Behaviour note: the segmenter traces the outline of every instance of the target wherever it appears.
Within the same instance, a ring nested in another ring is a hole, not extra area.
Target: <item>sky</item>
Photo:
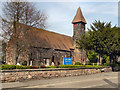
[[[74,17],[76,14],[78,7],[80,7],[82,11],[83,15],[86,20],[87,24],[86,25],[86,32],[88,27],[89,28],[90,28],[90,24],[91,24],[96,20],[98,20],[106,22],[111,22],[113,26],[116,25],[118,25],[118,2],[36,2],[35,4],[37,8],[38,9],[42,11],[46,14],[48,18],[47,21],[47,26],[49,27],[45,28],[49,31],[51,31],[59,33],[70,36],[74,35],[73,34],[73,28],[72,21]]]
[[[94,0],[90,2],[89,0],[89,2],[85,0],[84,2],[80,0],[76,1],[74,0],[67,2],[66,1],[62,2],[58,1],[58,2],[53,0],[53,3],[52,1],[48,1],[48,0],[45,2],[46,1],[41,1],[41,2],[36,0],[36,1],[30,0],[34,2],[37,9],[43,11],[47,16],[48,17],[47,22],[47,26],[46,30],[62,34],[70,36],[74,35],[73,34],[73,28],[72,21],[74,17],[76,14],[78,7],[80,7],[82,11],[83,15],[86,20],[87,24],[86,25],[86,32],[88,27],[89,28],[90,28],[90,24],[91,24],[96,20],[100,20],[106,22],[111,22],[113,26],[116,25],[118,25],[118,2],[114,0],[113,1],[109,0],[109,3],[108,0],[105,2],[106,1],[100,2],[95,2]]]

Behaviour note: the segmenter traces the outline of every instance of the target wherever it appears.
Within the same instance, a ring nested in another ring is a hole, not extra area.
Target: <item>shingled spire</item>
[[[72,60],[77,61],[82,63],[85,62],[86,58],[85,60],[86,56],[86,51],[81,49],[80,52],[77,47],[78,47],[78,44],[76,42],[82,39],[81,38],[84,34],[85,36],[85,28],[86,20],[84,18],[81,10],[80,7],[79,7],[77,11],[76,15],[73,20],[72,22],[73,26],[73,45],[75,49],[74,52],[75,52],[74,55],[74,59]]]
[[[81,10],[80,7],[79,7],[77,11],[76,16],[74,18],[72,22],[74,24],[75,23],[82,22],[86,24],[86,22],[85,18],[84,18]]]

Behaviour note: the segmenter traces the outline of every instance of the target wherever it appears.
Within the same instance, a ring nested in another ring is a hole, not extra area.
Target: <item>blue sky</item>
[[[113,26],[116,25],[118,25],[118,3],[116,2],[36,2],[35,4],[38,10],[39,9],[40,9],[45,12],[48,18],[47,23],[48,27],[46,28],[47,30],[59,33],[70,36],[74,35],[73,34],[73,27],[72,23],[71,23],[76,13],[78,7],[80,6],[80,7],[87,22],[86,29],[90,27],[90,24],[96,20],[100,20],[102,21],[109,22],[111,21]]]
[[[112,24],[113,25],[118,25],[118,4],[117,0],[114,2],[109,0],[109,2],[105,1],[101,2],[93,2],[95,1],[91,2],[85,1],[86,2],[80,1],[80,0],[76,2],[76,0],[72,0],[71,2],[71,0],[68,2],[60,2],[62,1],[55,2],[54,0],[50,2],[48,2],[48,0],[45,3],[45,0],[40,2],[41,1],[33,0],[29,0],[27,1],[32,1],[34,2],[37,9],[40,10],[44,11],[44,12],[47,16],[48,17],[47,22],[47,26],[46,30],[51,31],[62,34],[70,36],[74,35],[73,34],[73,28],[72,21],[74,17],[79,6],[80,6],[81,9],[85,19],[86,19],[87,22],[86,27],[86,31],[90,26],[90,24],[96,20],[102,20],[100,21],[110,22],[111,20]]]

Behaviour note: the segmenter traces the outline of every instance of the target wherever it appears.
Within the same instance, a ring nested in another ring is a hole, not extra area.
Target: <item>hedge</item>
[[[75,65],[81,65],[83,64],[79,62],[75,62]]]
[[[57,68],[54,66],[46,66],[46,68]]]
[[[39,66],[29,66],[17,65],[4,65],[3,63],[1,69],[0,67],[1,70],[5,70],[18,69],[33,69],[42,68]]]
[[[93,67],[98,68],[103,66],[99,66],[93,65],[95,66],[89,65],[66,65],[52,66],[47,66],[43,65],[39,66],[29,66],[15,65],[6,65],[2,64],[2,67],[0,69],[4,70],[17,69],[33,69],[46,68],[74,68],[85,67],[90,68],[88,67]]]
[[[2,70],[5,70],[16,69],[16,66],[14,65],[6,65],[2,64]]]
[[[2,64],[2,70],[6,70],[15,69],[30,69],[30,66],[26,66],[18,65],[6,65]]]
[[[91,67],[95,67],[96,68],[101,67],[103,66],[98,66],[86,65],[59,65],[58,69],[59,68],[75,68],[84,67],[88,67],[86,68]]]
[[[59,68],[72,68],[83,67],[83,65],[59,65],[58,69]]]
[[[18,65],[14,65],[17,67],[14,69],[30,69],[30,66],[26,66]]]

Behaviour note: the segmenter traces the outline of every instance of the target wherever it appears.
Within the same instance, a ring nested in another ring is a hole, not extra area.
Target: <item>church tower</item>
[[[73,26],[73,45],[75,45],[76,41],[81,39],[81,35],[84,35],[85,33],[85,28],[86,20],[84,18],[81,10],[80,7],[79,7],[77,11],[76,15],[73,20],[72,22]]]
[[[77,61],[83,63],[85,60],[86,55],[85,50],[79,50],[75,47],[77,47],[76,42],[76,41],[80,40],[82,35],[85,35],[85,24],[87,24],[85,19],[80,8],[81,7],[79,7],[75,16],[72,22],[73,26],[73,45],[75,49],[74,52],[74,61],[76,62]]]

